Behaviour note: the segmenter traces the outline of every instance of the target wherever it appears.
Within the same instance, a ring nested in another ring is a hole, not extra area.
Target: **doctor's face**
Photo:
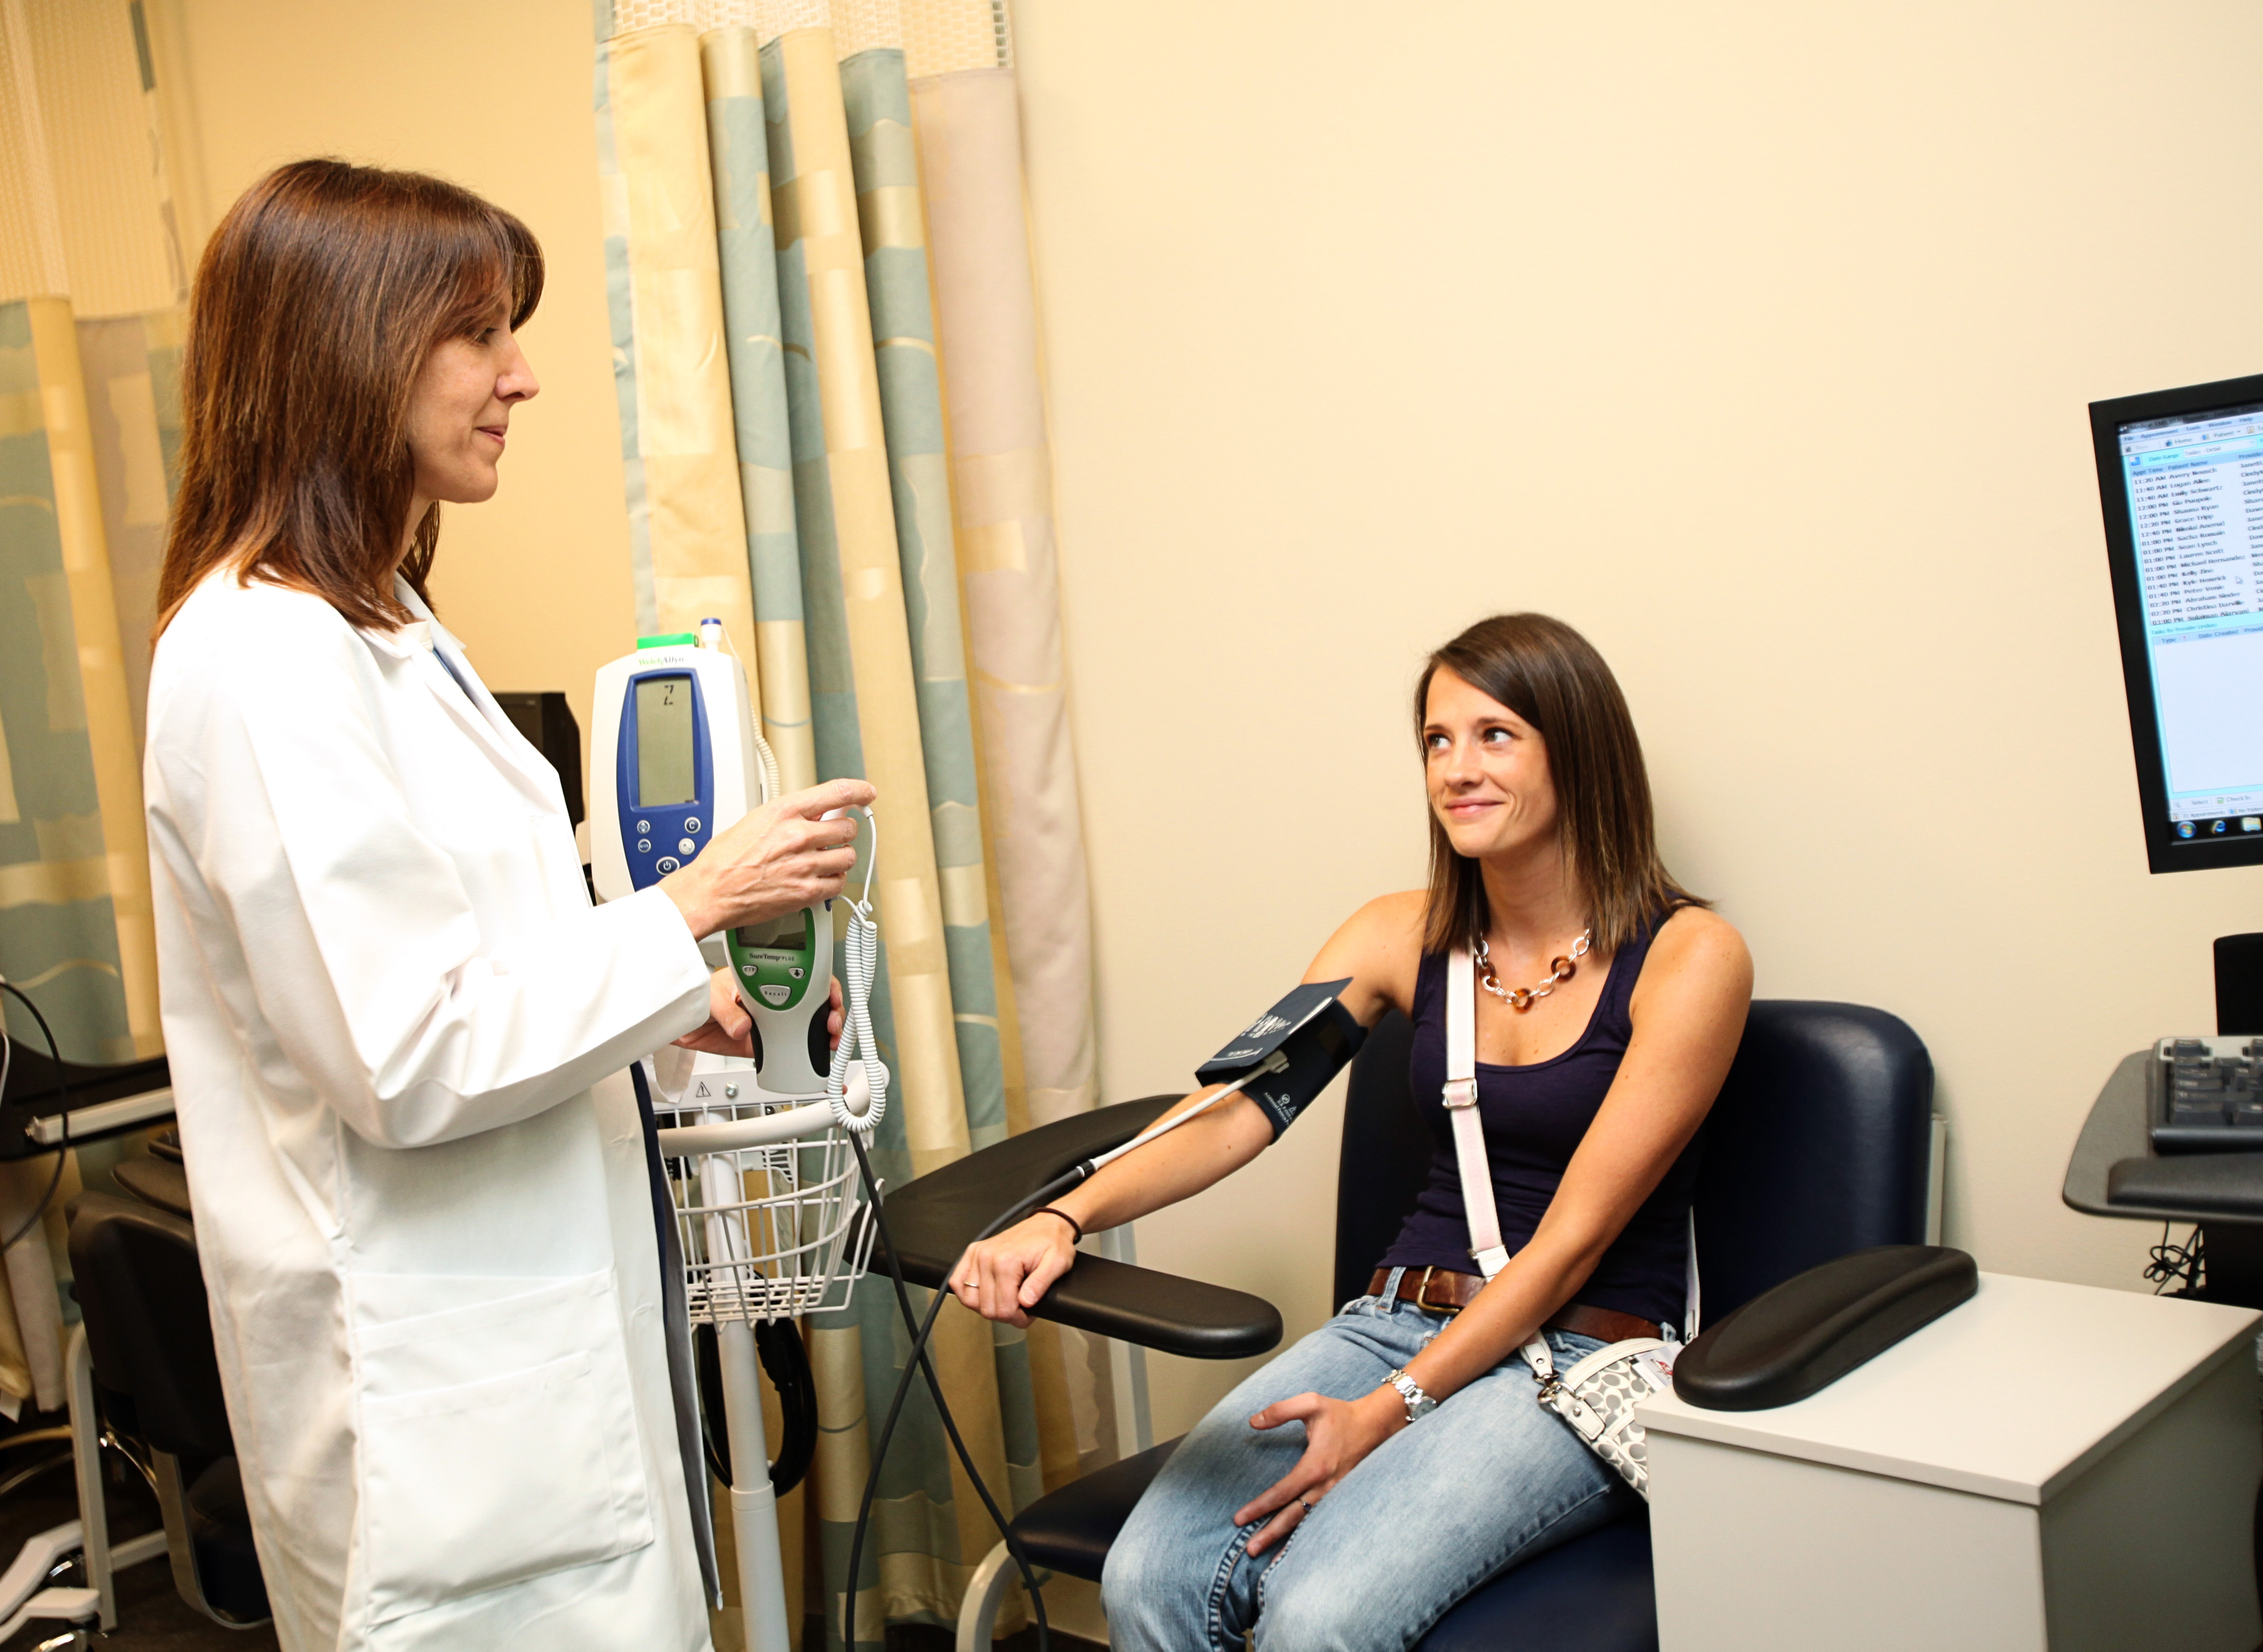
[[[487,501],[497,490],[499,464],[514,406],[536,395],[539,388],[500,301],[465,335],[445,339],[430,354],[412,390],[408,421],[408,442],[414,464],[415,506],[408,520],[416,523],[429,502],[468,503]]]

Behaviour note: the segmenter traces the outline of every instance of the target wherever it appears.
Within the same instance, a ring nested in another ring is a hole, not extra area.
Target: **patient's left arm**
[[[1696,1132],[1720,1087],[1741,1037],[1751,994],[1752,962],[1734,927],[1706,910],[1684,907],[1660,928],[1630,1006],[1634,1031],[1616,1079],[1568,1166],[1532,1240],[1407,1364],[1407,1375],[1440,1402],[1506,1360],[1574,1295]],[[1273,1517],[1247,1547],[1258,1555],[1291,1532],[1305,1510],[1409,1420],[1399,1391],[1384,1385],[1348,1403],[1309,1392],[1274,1403],[1250,1418],[1254,1429],[1303,1422],[1307,1449],[1290,1473],[1235,1514],[1237,1526]],[[1444,1404],[1425,1425],[1435,1426],[1451,1410]]]

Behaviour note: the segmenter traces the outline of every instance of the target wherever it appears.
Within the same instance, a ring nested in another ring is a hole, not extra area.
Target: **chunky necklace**
[[[1558,956],[1551,960],[1551,973],[1541,983],[1530,988],[1503,989],[1490,958],[1487,941],[1480,936],[1476,944],[1473,957],[1483,986],[1520,1013],[1528,1011],[1536,1001],[1551,994],[1556,986],[1576,974],[1576,961],[1588,955],[1594,932],[1591,925],[1574,942],[1568,956]]]

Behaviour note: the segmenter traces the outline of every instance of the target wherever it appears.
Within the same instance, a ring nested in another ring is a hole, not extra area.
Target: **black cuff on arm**
[[[1339,1000],[1352,977],[1298,986],[1197,1071],[1198,1084],[1229,1084],[1278,1050],[1289,1062],[1285,1070],[1264,1074],[1252,1080],[1243,1091],[1266,1115],[1276,1139],[1313,1101],[1361,1048],[1367,1033]]]

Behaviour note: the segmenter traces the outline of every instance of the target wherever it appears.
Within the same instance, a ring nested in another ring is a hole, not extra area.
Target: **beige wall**
[[[2237,4],[1549,5],[1458,0],[1406,11],[1325,0],[1123,5],[1018,0],[1016,19],[1056,438],[1073,689],[1095,887],[1107,1096],[1173,1088],[1368,895],[1419,881],[1422,809],[1403,700],[1424,651],[1485,612],[1544,609],[1586,629],[1621,673],[1649,751],[1671,864],[1746,933],[1763,995],[1853,999],[1902,1014],[1933,1050],[1952,1136],[1948,1233],[1991,1268],[2136,1288],[2147,1228],[2075,1216],[2057,1194],[2073,1134],[2115,1058],[2168,1030],[2212,1028],[2209,940],[2263,926],[2263,871],[2146,874],[2084,405],[2087,400],[2263,369],[2263,321],[2249,301],[2263,234],[2241,158],[2263,148],[2263,11]],[[1140,1226],[1142,1259],[1265,1291],[1302,1330],[1326,1312],[1334,1142],[1317,1117],[1232,1187]],[[1156,1432],[1182,1427],[1228,1374],[1156,1360]]]
[[[498,690],[565,689],[586,735],[596,667],[633,646],[634,626],[600,229],[589,7],[566,0],[169,0],[158,30],[188,142],[190,233],[196,242],[242,190],[277,163],[313,154],[439,173],[475,190],[525,219],[546,250],[546,295],[523,336],[543,392],[516,416],[500,494],[489,504],[450,511],[433,584],[442,619],[462,636],[481,676]]]
[[[1672,864],[1746,931],[1766,995],[1850,998],[1905,1015],[1933,1049],[1953,1130],[1948,1234],[1993,1268],[2136,1288],[2146,1230],[2068,1214],[2056,1190],[2078,1122],[2114,1058],[2163,1031],[2209,1025],[2209,938],[2263,925],[2263,873],[2145,874],[2083,406],[2088,400],[2253,371],[2263,328],[2244,301],[2263,242],[2239,179],[2263,140],[2263,13],[2239,4],[1573,8],[1459,2],[1404,13],[1318,0],[1131,5],[1020,0],[1016,13],[1054,414],[1073,682],[1099,929],[1107,1095],[1171,1089],[1366,896],[1418,878],[1421,810],[1402,700],[1424,650],[1483,612],[1539,607],[1584,627],[1618,667],[1650,750]],[[437,588],[495,686],[567,688],[586,726],[589,675],[633,633],[600,252],[586,8],[569,0],[177,1],[207,199],[221,206],[269,164],[312,151],[445,171],[527,216],[552,255],[550,294],[527,338],[546,390],[521,419],[501,499],[450,522]],[[1302,1330],[1325,1314],[1334,1161],[1331,1107],[1225,1191],[1140,1225],[1143,1259],[1263,1292]],[[1231,1373],[1157,1360],[1157,1431],[1182,1427]]]

